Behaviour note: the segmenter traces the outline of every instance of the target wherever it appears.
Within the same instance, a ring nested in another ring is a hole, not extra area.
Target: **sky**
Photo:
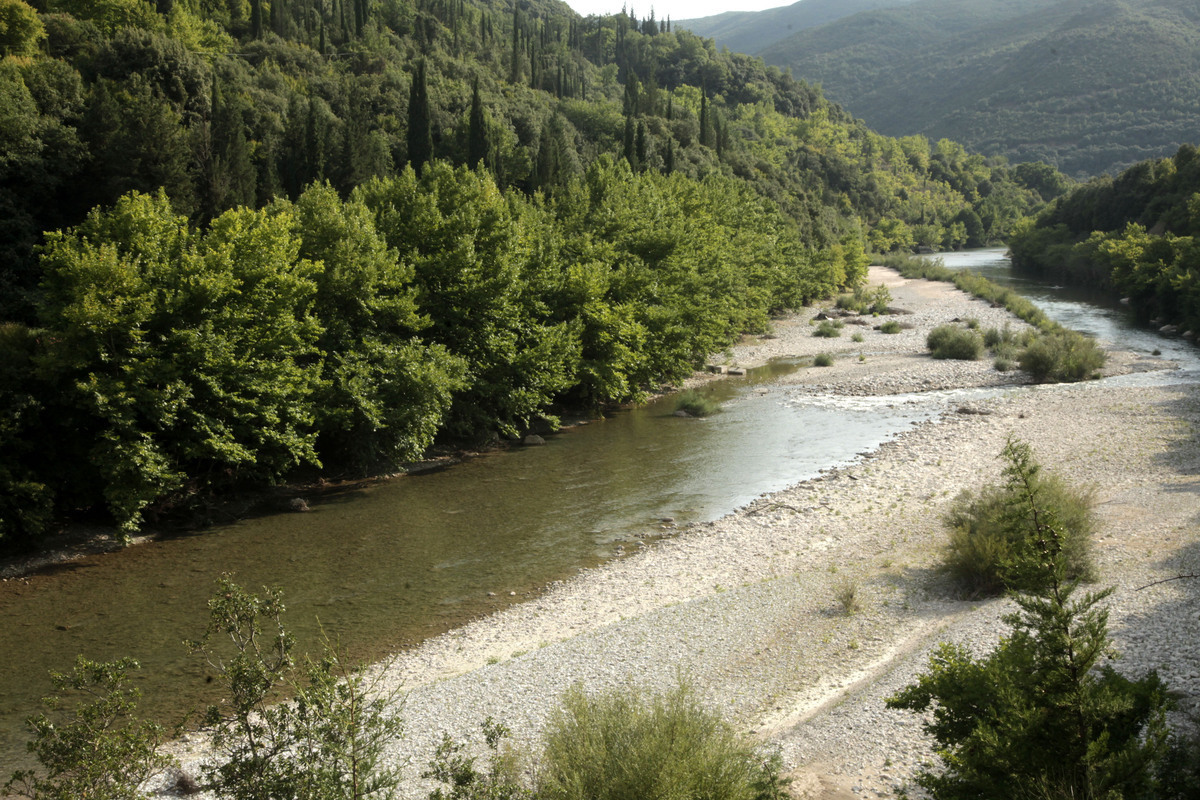
[[[714,15],[727,11],[755,11],[793,4],[796,0],[566,0],[567,4],[581,15],[618,13],[624,5],[630,8],[640,18],[648,17],[652,6],[657,20],[668,16],[672,19],[692,19]]]

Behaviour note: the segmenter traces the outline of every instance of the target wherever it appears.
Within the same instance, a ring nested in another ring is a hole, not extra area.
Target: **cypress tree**
[[[433,158],[432,124],[429,108],[425,59],[421,59],[417,63],[411,86],[408,114],[408,128],[406,135],[408,150],[408,161],[418,173],[422,166]]]
[[[262,37],[263,27],[262,0],[251,0],[251,35],[253,39],[259,39]]]
[[[699,143],[704,146],[712,146],[711,125],[707,97],[706,93],[702,95],[699,125]]]
[[[668,139],[667,148],[664,159],[664,174],[669,175],[674,172],[675,166],[675,156],[673,139]]]
[[[636,171],[637,165],[635,146],[635,128],[632,116],[626,116],[623,144],[623,154],[625,158]]]
[[[637,167],[640,168],[647,163],[647,137],[645,124],[642,120],[637,123],[635,146],[635,150],[637,161]]]
[[[486,121],[480,96],[478,79],[473,80],[471,108],[469,117],[468,140],[468,163],[473,169],[481,162],[487,163],[490,148],[487,136]]]

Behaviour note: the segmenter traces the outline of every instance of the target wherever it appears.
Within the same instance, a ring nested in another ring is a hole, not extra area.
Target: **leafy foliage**
[[[224,575],[209,603],[210,619],[201,638],[188,643],[190,650],[203,654],[225,684],[229,695],[222,705],[210,706],[203,719],[218,757],[206,767],[208,784],[222,796],[242,800],[266,800],[281,796],[327,800],[380,800],[394,796],[400,780],[399,771],[382,762],[383,747],[401,733],[401,724],[389,707],[394,694],[380,693],[357,672],[347,666],[337,648],[327,642],[324,658],[305,664],[306,682],[298,679],[292,654],[293,640],[282,624],[283,605],[279,591],[270,589],[261,597],[249,593]],[[289,689],[296,696],[293,702],[281,702]]]
[[[1079,187],[1049,206],[1034,222],[1019,226],[1012,243],[1014,265],[1086,285],[1107,287],[1125,297],[1143,321],[1153,320],[1182,326],[1181,330],[1200,330],[1200,251],[1194,238],[1200,233],[1200,196],[1195,190],[1200,177],[1200,159],[1194,146],[1182,145],[1172,158],[1147,161],[1134,165],[1114,179],[1101,178]]]
[[[28,722],[34,737],[28,744],[44,771],[27,770],[16,772],[0,792],[5,796],[27,797],[33,800],[74,800],[85,797],[100,800],[139,800],[148,796],[141,791],[142,784],[171,765],[174,760],[158,752],[166,734],[158,724],[133,718],[140,692],[128,686],[128,672],[139,667],[136,661],[128,658],[112,662],[96,662],[79,657],[71,674],[50,674],[57,695],[45,699],[51,713],[32,717]],[[64,710],[63,701],[73,697],[75,702]]]
[[[1107,612],[1099,606],[1110,592],[1089,593],[1076,598],[1077,585],[1066,577],[1062,527],[1053,507],[1044,503],[1042,485],[1028,445],[1010,440],[1005,449],[1007,487],[1027,518],[1025,554],[1028,591],[1015,597],[1020,610],[1005,619],[1014,630],[991,654],[975,660],[962,648],[944,643],[931,659],[929,671],[887,701],[889,706],[923,712],[932,707],[932,718],[924,726],[935,739],[943,770],[921,772],[917,782],[938,800],[983,797],[1069,797],[1088,798],[1149,796],[1164,753],[1165,735],[1164,714],[1169,705],[1163,685],[1155,673],[1133,681],[1101,661],[1108,653]]]

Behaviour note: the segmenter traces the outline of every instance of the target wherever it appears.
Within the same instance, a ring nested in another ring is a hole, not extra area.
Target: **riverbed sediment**
[[[1001,450],[1009,436],[1027,441],[1044,467],[1096,490],[1098,585],[1113,586],[1111,626],[1124,671],[1157,668],[1188,707],[1200,688],[1200,584],[1191,580],[1145,585],[1200,568],[1200,402],[1194,384],[1159,380],[1025,387],[1019,373],[999,373],[987,362],[936,362],[925,353],[924,336],[938,323],[975,318],[983,328],[1024,323],[945,284],[905,280],[893,271],[873,267],[869,281],[888,285],[905,330],[892,336],[874,329],[885,317],[846,327],[836,340],[812,337],[811,311],[776,323],[773,338],[749,339],[729,354],[729,363],[749,367],[775,357],[833,353],[833,367],[801,369],[772,388],[783,402],[848,402],[975,387],[992,387],[965,403],[949,402],[943,412],[847,465],[756,501],[714,522],[692,527],[551,587],[537,598],[438,637],[380,667],[383,683],[400,691],[405,733],[388,757],[406,765],[406,797],[424,797],[431,787],[419,777],[445,732],[482,750],[481,723],[490,716],[511,728],[514,746],[535,753],[541,730],[566,690],[577,683],[594,692],[629,688],[661,692],[685,678],[703,700],[747,732],[780,751],[799,797],[892,797],[932,755],[916,715],[886,709],[882,700],[918,675],[938,641],[954,640],[983,653],[1002,635],[1006,600],[964,601],[936,569],[943,540],[940,517],[958,492],[998,480]],[[1111,371],[1170,370],[1171,364],[1134,354],[1113,354]],[[838,598],[852,588],[861,610],[848,615]]]

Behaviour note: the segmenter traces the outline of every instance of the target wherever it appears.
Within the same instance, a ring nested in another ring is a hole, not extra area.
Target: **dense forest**
[[[732,28],[698,24],[696,30],[717,37],[718,44],[730,44],[823,87],[828,96],[884,134],[951,138],[974,152],[1007,157],[1011,162],[1036,161],[1047,163],[1076,178],[1115,173],[1141,160],[1169,156],[1182,144],[1193,141],[1200,120],[1200,9],[1193,0],[920,0],[867,10],[814,27],[806,26],[805,3],[748,16],[772,15],[773,26],[766,30],[747,20]],[[795,24],[795,31],[780,40],[777,32]]]
[[[1193,145],[1184,145],[1172,158],[1149,160],[1129,168],[1115,178],[1103,177],[1079,186],[1044,209],[1036,218],[1019,224],[1010,242],[1015,266],[1083,284],[1106,287],[1126,298],[1142,320],[1174,325],[1179,332],[1200,332],[1200,246],[1195,238],[1200,235],[1200,154]]]
[[[0,0],[0,489],[0,549],[31,545],[66,514],[94,513],[130,532],[163,512],[229,488],[266,485],[316,470],[362,473],[416,458],[438,439],[474,443],[554,421],[556,409],[633,401],[683,376],[742,332],[764,330],[771,315],[862,281],[867,251],[956,247],[1003,240],[1020,217],[1065,188],[1052,168],[973,156],[952,142],[878,136],[804,82],[657,20],[626,15],[581,18],[559,2],[432,0]]]

